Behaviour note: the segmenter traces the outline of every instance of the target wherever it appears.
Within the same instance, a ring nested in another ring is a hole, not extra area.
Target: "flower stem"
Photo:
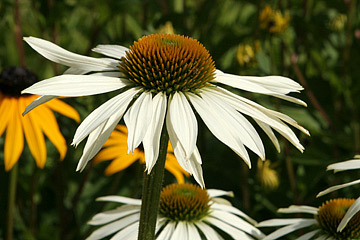
[[[16,190],[17,180],[18,166],[16,163],[11,170],[10,173],[8,196],[7,219],[6,238],[6,240],[12,240],[13,238],[13,226],[14,216],[15,206]]]
[[[156,163],[150,174],[144,173],[141,210],[140,217],[139,229],[138,240],[153,240],[155,236],[156,219],[157,219],[159,205],[164,173],[164,169],[166,157],[169,138],[166,128],[165,124],[164,124],[161,135],[160,144],[159,155]]]

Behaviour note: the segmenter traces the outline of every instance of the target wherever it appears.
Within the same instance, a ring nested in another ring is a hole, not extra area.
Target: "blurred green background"
[[[290,77],[305,87],[303,93],[292,95],[308,103],[307,109],[270,97],[243,92],[238,93],[267,107],[288,114],[311,132],[311,138],[297,131],[296,132],[306,150],[302,155],[288,142],[280,138],[282,153],[278,153],[266,135],[259,129],[260,135],[264,141],[267,157],[271,161],[270,168],[262,169],[258,166],[255,154],[251,155],[253,167],[249,170],[239,157],[214,137],[201,122],[198,144],[203,160],[204,179],[207,187],[234,191],[235,196],[231,201],[234,205],[258,221],[281,216],[276,209],[294,204],[317,206],[330,197],[358,197],[360,186],[356,186],[316,199],[316,194],[330,186],[359,178],[359,172],[331,173],[326,171],[326,166],[332,163],[349,159],[360,152],[360,31],[359,4],[354,0],[341,0],[337,1],[315,0],[250,1],[242,0],[143,0],[107,0],[101,1],[81,0],[22,0],[16,1],[0,0],[0,69],[22,63],[20,50],[23,44],[26,66],[43,79],[62,73],[66,68],[46,60],[27,45],[16,41],[16,29],[20,29],[22,36],[36,36],[53,42],[68,50],[81,54],[101,57],[90,50],[98,44],[116,44],[128,47],[141,36],[171,29],[176,33],[190,36],[200,41],[209,51],[215,61],[217,68],[225,72],[241,75],[280,75]],[[18,163],[19,167],[14,225],[14,239],[84,239],[94,229],[86,224],[95,213],[111,207],[94,201],[96,197],[112,194],[140,198],[143,168],[138,162],[125,170],[109,177],[102,174],[108,164],[88,165],[83,173],[75,172],[84,144],[75,149],[70,144],[78,123],[59,115],[58,120],[60,128],[69,145],[66,158],[60,163],[58,153],[52,143],[47,142],[48,158],[44,169],[38,169],[27,147]],[[111,96],[103,94],[95,96],[64,100],[78,110],[83,120],[94,109]],[[0,160],[0,209],[6,209],[9,175],[4,169],[4,161]],[[0,239],[5,239],[6,211],[0,211]],[[266,177],[273,179],[277,177],[279,184],[265,185]],[[0,139],[0,159],[3,159],[4,134]],[[176,180],[167,172],[164,183],[171,183]],[[272,10],[267,16],[263,10],[267,8]],[[189,177],[187,182],[195,182]]]

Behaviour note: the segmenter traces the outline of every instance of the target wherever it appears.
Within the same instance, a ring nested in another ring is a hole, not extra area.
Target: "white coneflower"
[[[266,236],[263,240],[284,239],[283,236],[303,228],[308,228],[308,230],[303,232],[301,236],[295,239],[300,240],[353,240],[360,239],[360,213],[356,214],[342,232],[338,232],[337,228],[349,207],[354,203],[355,199],[332,199],[325,202],[318,208],[307,206],[291,206],[288,208],[278,210],[278,212],[287,213],[303,213],[312,214],[313,218],[299,218],[277,219],[272,219],[261,222],[256,226],[260,227],[283,226],[281,228]]]
[[[328,166],[327,170],[334,170],[334,172],[344,171],[347,170],[360,169],[360,155],[356,155],[354,159],[338,163],[332,164]],[[351,206],[346,213],[344,217],[340,223],[337,229],[337,231],[341,232],[346,226],[353,216],[355,216],[360,210],[360,197],[357,198],[357,199]],[[329,193],[337,190],[343,188],[360,183],[360,179],[344,184],[334,186],[327,189],[321,192],[316,196],[319,197]]]
[[[175,155],[181,166],[192,175],[200,185],[204,188],[200,155],[196,146],[198,127],[195,115],[195,110],[213,134],[241,157],[250,166],[250,161],[246,146],[264,160],[265,154],[263,144],[256,130],[243,114],[251,117],[265,131],[279,151],[279,144],[273,129],[282,135],[302,152],[303,147],[294,133],[287,124],[295,127],[308,134],[307,130],[302,127],[295,121],[286,115],[269,109],[225,89],[222,85],[252,92],[266,94],[300,104],[305,105],[301,100],[286,95],[292,92],[298,92],[304,88],[289,78],[277,76],[260,77],[240,76],[224,73],[217,69],[208,51],[196,40],[185,36],[165,34],[155,34],[140,38],[129,49],[118,45],[99,45],[93,50],[111,58],[95,58],[83,56],[69,52],[50,42],[32,37],[24,38],[28,44],[45,57],[53,61],[71,67],[62,75],[44,80],[24,90],[23,93],[45,95],[26,108],[26,113],[38,105],[58,96],[74,97],[92,95],[118,90],[121,92],[93,111],[78,127],[73,140],[73,145],[77,146],[83,139],[88,138],[77,169],[82,170],[101,148],[117,124],[123,117],[128,130],[128,148],[131,152],[143,142],[145,152],[146,168],[149,174],[158,158],[160,134],[165,123]]]
[[[226,199],[219,197],[224,196],[230,196],[233,194],[222,190],[212,189],[204,190],[198,186],[190,184],[172,184],[164,188],[161,192],[159,214],[157,219],[156,236],[157,240],[177,239],[186,240],[199,240],[204,239],[211,240],[223,239],[219,233],[219,229],[234,239],[248,240],[257,239],[261,239],[266,236],[252,224],[256,224],[256,222],[239,210],[231,205]],[[91,225],[104,225],[93,232],[86,240],[95,240],[104,238],[113,235],[111,239],[137,239],[137,227],[139,223],[141,200],[128,198],[119,196],[106,196],[96,199],[100,201],[105,201],[116,202],[126,204],[116,209],[100,213],[94,216],[89,223]]]

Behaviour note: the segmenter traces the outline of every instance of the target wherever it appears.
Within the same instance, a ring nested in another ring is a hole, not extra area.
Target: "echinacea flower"
[[[270,33],[274,33],[276,34],[284,32],[287,29],[290,19],[289,13],[287,12],[283,15],[280,11],[272,9],[270,5],[266,5],[264,9],[261,12],[259,16],[260,27]]]
[[[344,171],[347,170],[360,169],[360,155],[356,155],[354,159],[329,165],[326,170],[334,170],[334,172]],[[357,198],[357,199],[351,206],[346,213],[344,217],[338,226],[337,231],[342,232],[352,217],[359,213],[360,209],[360,197]],[[333,186],[321,192],[316,196],[319,197],[334,191],[350,186],[360,183],[360,179],[347,183],[339,185]]]
[[[143,149],[140,147],[135,149],[132,154],[127,154],[127,136],[128,132],[126,126],[122,125],[118,125],[115,129],[111,134],[109,138],[104,145],[105,148],[100,151],[94,158],[94,162],[97,163],[104,161],[113,160],[107,168],[106,167],[105,174],[108,176],[121,171],[125,169],[138,160],[142,163],[145,163],[145,155]],[[178,183],[185,183],[184,176],[190,175],[185,171],[183,170],[175,158],[171,144],[168,144],[168,152],[165,164],[165,168],[176,177]]]
[[[244,213],[234,207],[225,199],[219,197],[224,196],[232,196],[232,192],[228,192],[216,189],[202,189],[198,186],[191,184],[172,184],[163,188],[160,198],[160,205],[156,229],[156,240],[180,239],[183,240],[222,239],[219,229],[232,239],[240,239],[244,240],[257,239],[261,239],[266,236],[252,224],[256,224],[256,222]],[[107,196],[96,199],[99,201],[104,201],[115,202],[125,204],[115,209],[97,214],[90,220],[88,224],[97,226],[104,225],[93,232],[87,239],[92,240],[101,239],[110,235],[114,234],[111,239],[137,239],[137,229],[139,222],[141,200],[128,198],[119,196]]]
[[[313,239],[320,240],[353,240],[360,239],[360,213],[354,216],[342,232],[338,232],[337,228],[341,220],[350,206],[354,203],[355,199],[332,199],[325,202],[318,208],[307,206],[291,206],[288,208],[279,209],[278,212],[285,213],[293,213],[310,214],[314,216],[311,218],[299,218],[277,219],[272,219],[261,222],[256,227],[267,227],[284,226],[279,229],[266,236],[263,240],[284,239],[283,236],[303,228],[311,228],[307,231],[303,230],[301,237],[297,238],[297,240],[309,240]]]
[[[86,164],[95,156],[123,116],[128,130],[128,152],[133,152],[142,142],[144,149],[147,173],[150,173],[158,158],[160,133],[165,124],[176,157],[182,168],[191,174],[200,185],[204,187],[200,155],[196,146],[198,127],[194,109],[213,134],[241,157],[251,167],[250,160],[246,147],[263,159],[265,158],[264,146],[256,130],[243,114],[253,118],[270,138],[279,151],[280,147],[273,129],[282,135],[302,152],[303,147],[294,133],[287,124],[291,125],[308,134],[307,130],[286,115],[266,108],[252,101],[237,95],[220,86],[223,85],[251,92],[266,94],[299,104],[307,105],[302,101],[286,94],[293,92],[298,92],[304,88],[289,78],[277,76],[260,77],[240,76],[224,73],[217,69],[208,51],[197,40],[180,35],[154,34],[140,38],[129,48],[116,45],[99,45],[93,50],[111,58],[97,58],[82,56],[68,51],[50,42],[32,37],[24,38],[31,47],[50,60],[70,67],[65,74],[44,80],[24,90],[23,93],[45,95],[26,108],[26,112],[56,96],[71,97],[93,95],[117,90],[121,92],[97,108],[81,123],[76,132],[72,144],[76,146],[88,136],[87,142],[76,170],[83,170]]]
[[[5,170],[10,171],[18,161],[24,148],[24,134],[28,146],[32,155],[36,161],[36,165],[40,168],[44,167],[46,162],[47,154],[44,135],[55,145],[60,154],[60,161],[64,158],[67,151],[67,146],[64,138],[59,129],[57,121],[52,111],[55,111],[63,115],[73,119],[78,122],[80,121],[79,115],[73,108],[62,101],[55,99],[34,110],[32,113],[24,117],[22,115],[24,108],[40,96],[33,95],[21,95],[20,91],[38,81],[38,79],[36,75],[25,68],[21,67],[7,67],[0,73],[0,137],[6,131],[4,147],[4,156]]]

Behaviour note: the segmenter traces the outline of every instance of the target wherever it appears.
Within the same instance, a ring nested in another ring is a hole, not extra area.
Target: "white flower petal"
[[[309,219],[297,218],[291,218],[289,219],[272,219],[263,221],[257,224],[257,227],[266,227],[283,226],[290,225],[299,224]],[[315,219],[314,221],[315,221],[314,224],[316,223]],[[310,220],[314,220],[313,219],[310,219]]]
[[[171,240],[189,240],[188,237],[187,230],[187,226],[184,221],[179,221],[172,235]]]
[[[207,189],[207,191],[211,199],[212,198],[222,196],[227,196],[234,197],[234,193],[231,191],[227,191],[216,189]]]
[[[233,238],[237,240],[253,240],[253,238],[236,228],[232,227],[232,226],[227,224],[215,218],[209,216],[205,218],[204,221],[208,222],[213,225],[224,231],[224,232],[228,234]]]
[[[125,240],[123,239],[129,240],[134,239],[134,236],[137,236],[138,232],[139,222],[137,221],[130,225],[125,228],[114,235],[110,240]],[[139,218],[140,220],[140,215]]]
[[[314,230],[310,232],[305,234],[295,240],[309,240],[319,232],[321,231],[318,229],[316,230]]]
[[[90,72],[90,70],[85,70],[74,67],[71,67],[67,69],[63,74],[77,75],[81,75],[86,74]]]
[[[237,215],[245,219],[249,222],[255,225],[258,223],[253,219],[251,218],[247,215],[238,209],[230,205],[218,204],[219,203],[214,203],[211,205],[211,209],[215,209],[232,213]]]
[[[230,74],[226,74],[217,69],[216,76],[213,82],[218,82],[240,89],[252,92],[266,94],[275,96],[278,95],[283,95],[287,94],[291,92],[298,92],[304,89],[302,86],[296,82],[288,78],[280,76],[268,76],[264,77],[250,76],[241,76]]]
[[[191,223],[186,223],[188,232],[188,239],[191,240],[201,240],[201,237],[196,227]]]
[[[110,71],[112,72],[100,72],[92,73],[89,75],[96,76],[103,76],[114,77],[119,78],[123,76],[123,74],[119,71],[114,71],[116,72]],[[127,82],[129,85],[130,83],[130,81],[125,79],[122,79],[122,80],[125,84]]]
[[[135,213],[139,213],[140,211],[140,207],[138,206],[129,205],[125,205],[116,209],[103,212],[97,214],[86,224],[93,225],[101,225],[109,223],[117,219],[123,218],[125,216],[131,215]]]
[[[104,55],[118,59],[122,59],[121,58],[126,56],[126,51],[130,50],[129,49],[125,47],[118,45],[97,45],[96,47],[92,49],[92,51],[100,53]]]
[[[307,206],[301,206],[293,205],[287,208],[282,208],[278,209],[278,212],[281,213],[308,213],[310,214],[317,215],[319,209],[315,207]]]
[[[156,239],[157,240],[166,240],[170,239],[171,235],[172,236],[175,229],[175,224],[173,222],[169,222],[164,228]]]
[[[260,121],[256,119],[254,119],[255,121],[267,135],[270,139],[274,145],[277,151],[280,152],[280,146],[279,142],[274,133],[269,125]]]
[[[76,146],[88,135],[96,128],[102,123],[113,115],[115,114],[122,115],[126,110],[128,105],[135,95],[139,90],[136,88],[132,88],[112,98],[103,104],[88,115],[76,130],[72,144]]]
[[[294,133],[282,120],[286,121],[286,122],[302,131],[309,136],[309,132],[300,125],[295,121],[289,117],[283,114],[268,109],[254,102],[247,99],[234,94],[222,88],[219,87],[215,88],[209,88],[205,90],[215,92],[221,97],[222,97],[223,101],[227,102],[233,106],[237,110],[257,120],[267,124],[276,130],[302,152],[304,149],[303,147]]]
[[[145,135],[152,117],[153,110],[152,99],[152,94],[149,92],[143,92],[136,100],[124,116],[124,120],[128,130],[128,136],[127,140],[128,146],[128,155],[130,151],[133,153],[135,148],[139,146],[143,139]]]
[[[239,140],[239,136],[234,135],[234,130],[232,125],[231,125],[226,117],[228,114],[222,109],[212,103],[209,99],[200,98],[199,96],[189,93],[188,96],[192,104],[206,125],[209,129],[214,135],[216,137],[230,148],[241,157],[242,157],[249,167],[251,166],[250,159],[247,152],[245,148]]]
[[[122,79],[118,78],[104,76],[84,75],[62,75],[40,81],[27,88],[22,91],[22,93],[26,93],[42,95],[64,96],[68,97],[72,97],[92,95],[113,91],[122,88],[126,86],[126,85]]]
[[[152,118],[147,131],[144,137],[143,142],[144,151],[145,155],[146,167],[147,172],[150,173],[157,160],[159,152],[161,134],[164,123],[165,116],[167,104],[167,100],[166,95],[160,92],[153,99],[153,109]]]
[[[107,58],[96,58],[79,55],[66,50],[60,47],[55,44],[45,40],[33,37],[25,37],[24,40],[35,50],[46,58],[57,63],[72,67],[79,69],[91,71],[102,71],[117,70],[118,60]]]
[[[352,159],[354,160],[350,160],[333,164],[329,165],[327,168],[327,170],[334,170],[336,172],[347,170],[359,169],[360,167],[360,160],[358,159]]]
[[[223,222],[234,227],[239,229],[244,232],[248,233],[250,235],[261,239],[266,236],[260,231],[260,230],[255,227],[237,216],[227,212],[219,210],[212,210],[210,214],[210,216],[214,217]]]
[[[357,214],[360,210],[360,196],[351,206],[347,211],[345,215],[339,225],[337,229],[338,232],[340,232],[345,228],[347,224],[355,214]]]
[[[317,221],[314,219],[301,219],[296,223],[289,225],[290,224],[285,224],[289,226],[283,227],[277,230],[266,236],[263,240],[272,240],[277,239],[287,234],[297,230],[303,228],[313,225],[317,224]]]
[[[125,204],[136,205],[141,205],[141,200],[137,199],[130,198],[121,196],[113,195],[108,195],[110,196],[105,196],[97,198],[96,200],[99,201],[103,201],[116,202]]]
[[[217,105],[221,109],[223,110],[222,115],[232,126],[232,131],[237,135],[239,143],[241,142],[255,153],[262,159],[265,159],[265,151],[263,146],[262,141],[257,132],[250,122],[239,112],[235,110],[232,106],[223,102],[219,95],[211,91],[207,91],[204,88],[204,92],[201,93],[202,98],[212,104],[211,106]]]
[[[320,192],[321,193],[318,193],[317,197],[319,197],[325,195],[329,193],[346,187],[357,184],[360,184],[360,179],[358,180],[357,180],[347,183],[334,186],[331,187],[325,190]]]
[[[196,222],[195,223],[195,224],[202,232],[206,238],[206,240],[219,240],[223,239],[213,228],[204,223],[200,221]]]
[[[167,117],[169,120],[169,124],[171,124],[172,128],[178,139],[180,143],[183,147],[185,151],[185,157],[187,160],[191,156],[194,151],[196,144],[198,130],[197,121],[194,113],[190,105],[185,96],[182,92],[177,92],[171,97],[170,97],[168,109],[168,113]]]
[[[22,115],[23,115],[23,116],[29,112],[33,109],[40,105],[49,101],[55,98],[56,98],[56,96],[46,95],[44,96],[42,96],[36,99],[30,104],[25,108],[25,110]]]
[[[104,226],[98,229],[91,234],[87,239],[88,240],[96,240],[101,239],[114,233],[138,221],[140,217],[140,214],[135,214],[131,215],[111,223]]]
[[[195,150],[188,161],[189,164],[188,165],[191,173],[196,181],[203,189],[205,188],[205,184],[204,182],[202,169],[201,164],[201,157],[199,152],[197,148],[195,148]]]

